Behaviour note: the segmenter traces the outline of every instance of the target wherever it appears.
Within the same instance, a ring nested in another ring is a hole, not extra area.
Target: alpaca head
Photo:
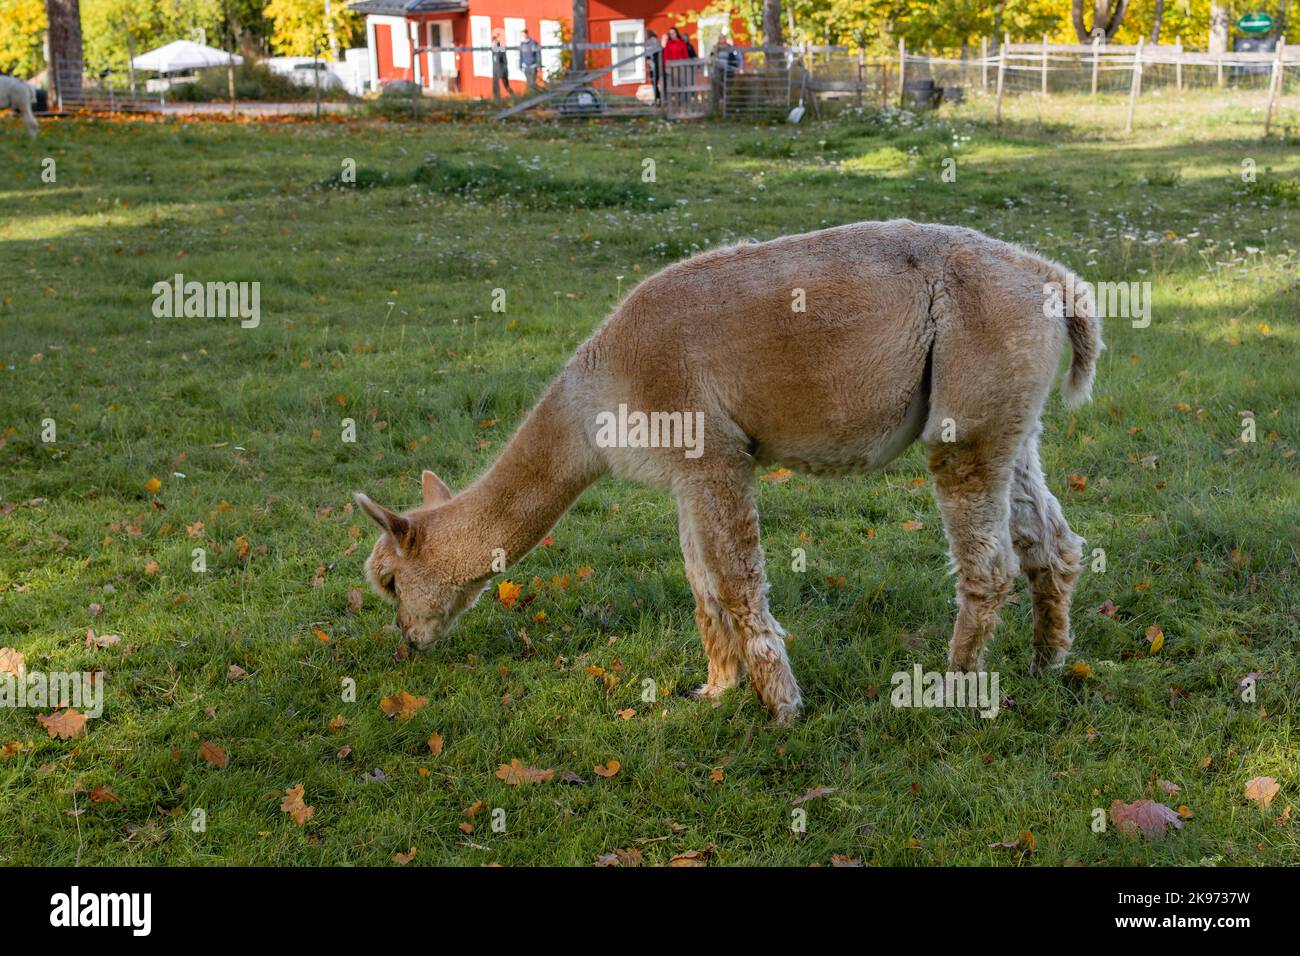
[[[452,497],[450,490],[433,472],[425,470],[422,476],[423,504],[418,508],[400,516],[360,493],[353,495],[357,503],[383,531],[365,564],[366,577],[375,593],[396,607],[398,628],[407,644],[415,650],[427,650],[447,632],[458,615],[474,603],[489,576],[485,567],[483,576],[461,581],[456,570],[465,567],[462,557],[454,551],[459,543],[440,511]]]

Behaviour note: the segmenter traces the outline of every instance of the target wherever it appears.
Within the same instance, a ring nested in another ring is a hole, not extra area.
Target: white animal
[[[0,74],[0,112],[10,106],[18,113],[30,136],[36,138],[38,131],[38,126],[31,107],[35,99],[35,91],[28,83],[16,77]]]

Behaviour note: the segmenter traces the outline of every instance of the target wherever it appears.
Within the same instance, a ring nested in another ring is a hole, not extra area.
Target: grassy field
[[[35,718],[52,708],[0,710],[0,864],[386,864],[415,847],[413,864],[590,864],[620,848],[653,865],[693,850],[710,864],[992,865],[1286,863],[1300,858],[1290,805],[1300,800],[1297,415],[1297,140],[1260,141],[1261,114],[1206,98],[1144,103],[1136,135],[1122,137],[1123,104],[1022,98],[995,128],[981,102],[918,124],[872,113],[804,127],[337,122],[307,124],[52,122],[32,144],[8,120],[0,133],[0,645],[21,651],[29,671],[102,671],[106,709],[72,740],[54,739]],[[634,284],[674,259],[717,245],[894,216],[968,225],[1036,249],[1096,280],[1152,283],[1151,326],[1109,321],[1094,403],[1071,415],[1054,395],[1045,416],[1044,468],[1075,529],[1106,556],[1105,570],[1086,572],[1076,597],[1074,677],[1029,678],[1029,598],[1023,580],[989,652],[1005,698],[998,717],[890,706],[893,672],[942,668],[954,609],[944,541],[919,448],[870,477],[760,483],[772,600],[808,703],[801,723],[774,728],[747,687],[715,707],[685,697],[705,673],[669,497],[609,480],[590,489],[538,550],[508,574],[529,599],[507,609],[492,591],[433,652],[401,659],[389,609],[369,593],[354,607],[374,529],[349,502],[357,489],[392,507],[413,507],[424,466],[460,488],[488,465],[564,359]],[[260,325],[219,318],[155,318],[153,285],[180,272],[190,281],[260,281]],[[1185,825],[1160,841],[1092,830],[1095,809],[1148,797],[1185,810]],[[550,781],[512,786],[496,775],[510,761],[556,772]],[[428,702],[410,719],[386,717],[379,701],[403,690]],[[1281,791],[1266,809],[1245,798],[1246,783],[1273,776]],[[297,785],[315,813],[299,825],[280,804]],[[1261,675],[1253,702],[1238,687],[1249,673]],[[794,547],[808,550],[807,572],[790,570]]]

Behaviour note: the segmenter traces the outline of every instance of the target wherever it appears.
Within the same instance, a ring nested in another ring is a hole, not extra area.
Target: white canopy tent
[[[161,73],[184,72],[199,69],[243,64],[242,56],[187,40],[177,40],[131,59],[131,65],[134,69]]]

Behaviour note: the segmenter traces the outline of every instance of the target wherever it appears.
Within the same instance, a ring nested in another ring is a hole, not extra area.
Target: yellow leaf
[[[504,607],[509,608],[513,606],[519,597],[522,590],[522,586],[509,580],[502,580],[498,586],[498,596],[501,603]]]

